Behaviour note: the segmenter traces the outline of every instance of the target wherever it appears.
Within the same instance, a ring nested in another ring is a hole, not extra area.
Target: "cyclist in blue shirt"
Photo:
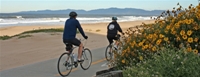
[[[76,38],[77,28],[79,31],[86,40],[88,37],[89,36],[86,36],[79,22],[76,18],[77,17],[77,13],[73,11],[72,12],[71,11],[69,15],[70,17],[70,18],[66,20],[63,34],[63,43],[66,43],[64,44],[68,43],[72,44],[76,46],[79,46],[78,53],[78,62],[83,62],[83,60],[81,60],[81,56],[83,48],[83,44]]]

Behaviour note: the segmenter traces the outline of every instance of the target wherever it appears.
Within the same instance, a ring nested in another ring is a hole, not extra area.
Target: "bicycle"
[[[115,58],[115,54],[117,53],[120,54],[122,49],[122,45],[123,45],[121,41],[120,43],[120,39],[116,40],[114,40],[114,42],[106,47],[105,56],[106,60],[109,61]],[[116,41],[118,42],[117,48],[114,47]],[[118,34],[119,36],[117,37],[120,38],[120,35]]]
[[[72,47],[74,46],[73,45],[68,43],[66,45],[66,51],[70,51],[69,52],[65,52],[59,57],[57,66],[58,72],[60,75],[64,77],[69,75],[74,65],[75,69],[76,68],[78,67],[78,63],[74,60],[76,60],[76,56],[74,56],[74,53],[72,53],[75,48],[77,48],[77,46]],[[89,68],[91,65],[92,59],[92,55],[90,49],[83,47],[82,56],[82,60],[84,60],[84,61],[80,63],[81,68],[84,70],[90,69]],[[86,64],[87,63],[89,64]]]

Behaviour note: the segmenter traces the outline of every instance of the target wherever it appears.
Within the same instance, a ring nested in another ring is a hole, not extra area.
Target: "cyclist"
[[[118,33],[118,31],[122,33],[123,34],[124,34],[120,26],[117,21],[117,17],[112,17],[112,23],[111,21],[107,27],[107,38],[109,42],[109,44],[110,46],[113,42],[113,40],[118,40],[120,37],[120,35],[116,33]],[[116,41],[114,45],[115,48],[117,48],[118,42]]]
[[[66,46],[66,43],[68,43],[72,44],[76,46],[79,46],[78,53],[78,59],[77,57],[78,61],[77,59],[78,62],[83,62],[83,60],[81,60],[81,56],[83,48],[83,44],[76,38],[77,29],[77,27],[79,31],[86,40],[88,37],[89,36],[86,36],[79,22],[76,18],[77,17],[77,13],[73,11],[69,13],[70,18],[66,20],[63,34],[63,44],[64,42]]]

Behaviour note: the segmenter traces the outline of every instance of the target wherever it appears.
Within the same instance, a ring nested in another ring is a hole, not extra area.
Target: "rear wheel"
[[[72,69],[73,65],[73,61],[71,57],[69,57],[71,56],[66,53],[64,53],[59,57],[57,66],[58,72],[61,76],[68,76]]]
[[[91,51],[87,48],[86,47],[83,51],[82,55],[82,59],[85,60],[81,63],[80,64],[80,65],[83,70],[87,70],[91,65],[92,61],[92,56]]]

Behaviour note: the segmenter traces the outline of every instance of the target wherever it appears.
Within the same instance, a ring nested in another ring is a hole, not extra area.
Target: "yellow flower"
[[[170,29],[170,25],[166,26],[166,29],[169,30]]]
[[[154,46],[153,45],[152,51],[156,51],[156,47]]]
[[[160,39],[158,40],[157,40],[156,44],[158,45],[163,41]]]
[[[193,38],[189,37],[191,38],[188,38],[188,42],[191,43],[193,42]]]
[[[185,41],[187,39],[187,35],[183,35],[182,37]]]
[[[164,35],[162,34],[159,35],[160,38],[164,38]]]
[[[179,22],[178,24],[177,22],[175,25],[175,28],[179,28],[180,26]]]
[[[164,41],[168,41],[169,40],[167,36],[166,38],[165,36]]]
[[[155,32],[153,35],[153,38],[157,38],[158,36]]]
[[[149,46],[150,45],[145,45],[145,48],[148,48]]]
[[[192,21],[187,19],[185,20],[186,24],[189,24],[187,25],[191,24]]]
[[[124,59],[120,62],[125,63],[125,60]]]
[[[198,30],[198,26],[194,26],[193,28],[194,30]]]
[[[187,49],[188,52],[191,52],[192,50],[191,46],[190,48],[189,46]]]
[[[143,57],[141,56],[138,58],[141,60],[143,60]]]
[[[194,53],[197,54],[198,54],[198,50],[196,49],[194,49]]]
[[[148,45],[149,49],[153,47],[152,46],[154,45],[150,44]]]
[[[167,34],[168,34],[168,30],[163,31]]]
[[[179,36],[177,36],[176,41],[180,41],[181,40]]]
[[[189,36],[192,34],[192,30],[188,30],[187,33],[188,37]]]
[[[181,30],[180,33],[180,35],[183,35],[181,36],[185,35],[185,31],[183,30]]]
[[[143,46],[143,42],[141,42],[137,45],[142,46]]]
[[[194,42],[198,42],[198,38],[196,38],[198,37],[194,38]]]
[[[151,33],[148,37],[151,39],[153,36]]]
[[[171,31],[171,34],[175,35],[176,33],[176,31]]]

